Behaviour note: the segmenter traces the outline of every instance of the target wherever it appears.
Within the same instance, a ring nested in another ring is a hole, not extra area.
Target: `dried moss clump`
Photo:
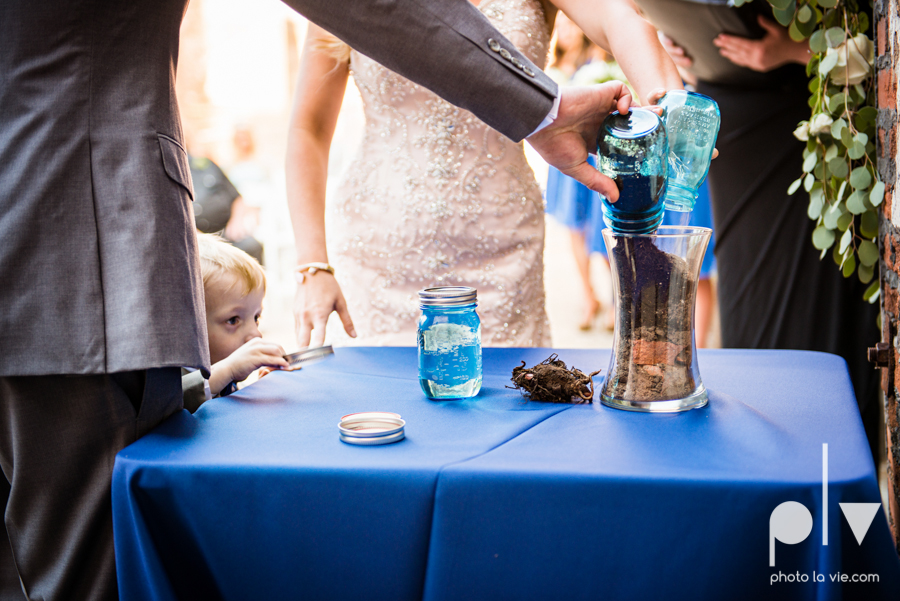
[[[532,368],[526,368],[523,360],[522,365],[513,369],[511,381],[515,384],[512,388],[520,390],[534,401],[562,403],[591,403],[594,393],[592,377],[600,373],[600,370],[587,375],[574,367],[569,369],[563,361],[558,359],[557,354],[553,354],[545,360]]]

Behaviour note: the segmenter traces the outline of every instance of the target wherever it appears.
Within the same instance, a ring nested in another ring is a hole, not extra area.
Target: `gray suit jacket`
[[[3,0],[0,4],[0,376],[108,373],[165,366],[209,368],[203,297],[191,207],[192,184],[174,92],[180,26],[187,0]],[[520,54],[465,0],[287,0],[291,6],[374,59],[475,114],[516,141],[530,133],[548,114],[557,86]]]

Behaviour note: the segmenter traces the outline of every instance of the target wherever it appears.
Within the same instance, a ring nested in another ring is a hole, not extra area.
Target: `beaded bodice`
[[[362,142],[355,160],[349,165],[333,206],[334,231],[328,233],[333,261],[353,275],[340,280],[355,321],[378,312],[369,328],[374,335],[413,331],[418,310],[415,291],[433,285],[470,285],[478,288],[485,344],[542,344],[548,342],[543,303],[542,257],[543,241],[543,206],[540,190],[525,159],[522,143],[515,143],[466,112],[355,51],[351,53],[351,70],[363,101],[366,123]],[[544,67],[550,36],[540,0],[485,0],[479,7],[483,14],[535,64]],[[347,287],[367,288],[363,305],[352,299]],[[517,324],[528,312],[540,327],[520,328]],[[413,340],[387,338],[379,343],[415,344]],[[366,327],[357,326],[366,343]]]

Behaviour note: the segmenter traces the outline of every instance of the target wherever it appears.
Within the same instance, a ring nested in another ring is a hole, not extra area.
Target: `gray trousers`
[[[117,600],[110,488],[115,454],[182,407],[180,368],[162,368],[116,374],[75,376],[22,376],[0,377],[0,465],[4,478],[0,478],[0,501],[4,501],[4,520],[8,542],[0,535],[0,601],[44,601]]]

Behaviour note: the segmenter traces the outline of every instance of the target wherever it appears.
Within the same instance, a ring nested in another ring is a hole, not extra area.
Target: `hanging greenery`
[[[802,175],[790,185],[787,193],[794,195],[802,187],[809,195],[808,216],[817,223],[811,241],[823,258],[829,251],[845,278],[856,274],[863,283],[871,283],[864,294],[865,299],[873,303],[878,299],[880,289],[876,271],[878,264],[878,208],[884,197],[885,184],[878,179],[875,156],[876,119],[874,73],[874,45],[868,34],[870,27],[869,16],[859,8],[858,0],[769,0],[778,23],[788,28],[790,37],[796,41],[808,40],[811,58],[808,64],[811,118],[800,123],[793,135],[806,143]],[[751,0],[734,0],[737,7]]]

